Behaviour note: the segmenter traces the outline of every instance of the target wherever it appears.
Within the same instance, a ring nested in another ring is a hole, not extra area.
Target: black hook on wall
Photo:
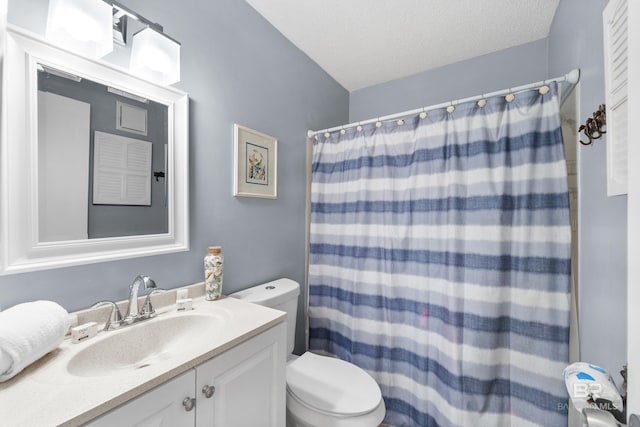
[[[578,133],[583,131],[589,140],[588,142],[583,142],[581,138],[580,143],[583,145],[590,145],[593,141],[602,137],[602,135],[606,134],[606,109],[605,104],[601,104],[596,112],[593,113],[593,117],[588,119],[585,124],[580,126]]]

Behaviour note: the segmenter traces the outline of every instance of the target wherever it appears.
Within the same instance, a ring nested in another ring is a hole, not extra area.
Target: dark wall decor
[[[593,141],[602,137],[602,135],[606,134],[606,109],[605,104],[601,104],[596,112],[593,113],[593,117],[586,120],[585,124],[579,127],[578,132],[584,132],[585,136],[588,138],[588,142],[585,142],[580,139],[580,143],[583,145],[591,145]]]

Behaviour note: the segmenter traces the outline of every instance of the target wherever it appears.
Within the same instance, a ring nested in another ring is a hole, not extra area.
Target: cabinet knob
[[[196,399],[194,398],[186,397],[182,402],[182,404],[186,411],[188,412],[194,409],[196,403]]]
[[[215,392],[215,386],[213,386],[205,385],[202,389],[202,393],[204,394],[206,398],[211,398]]]

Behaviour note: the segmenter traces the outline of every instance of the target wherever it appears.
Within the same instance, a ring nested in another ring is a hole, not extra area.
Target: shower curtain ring
[[[510,103],[514,101],[515,100],[515,96],[512,92],[512,88],[509,88],[509,92],[505,97],[505,101],[508,103]]]
[[[420,119],[425,119],[427,116],[426,107],[424,107],[423,106],[422,111],[419,115]]]
[[[380,128],[382,125],[382,123],[378,117],[376,120],[376,125],[375,123],[376,128]]]
[[[455,101],[451,101],[449,106],[447,107],[446,111],[449,113],[453,113],[455,111],[455,107],[453,103]]]

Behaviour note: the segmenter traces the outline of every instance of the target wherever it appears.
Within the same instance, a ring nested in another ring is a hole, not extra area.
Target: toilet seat
[[[380,406],[382,396],[379,387],[370,375],[360,368],[350,363],[336,358],[318,355],[307,352],[287,365],[286,381],[288,394],[303,405],[323,414],[340,417],[353,417],[363,415],[373,411]]]

